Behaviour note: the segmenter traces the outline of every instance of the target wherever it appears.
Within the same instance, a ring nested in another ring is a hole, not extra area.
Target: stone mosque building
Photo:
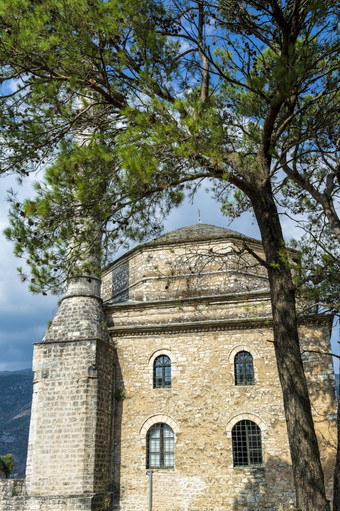
[[[61,302],[57,313],[42,342],[34,344],[34,386],[26,481],[4,480],[0,486],[0,510],[9,511],[218,511],[295,510],[291,464],[282,396],[274,354],[270,296],[266,271],[252,254],[263,255],[261,242],[224,228],[200,224],[171,232],[131,250],[104,271],[101,282],[83,277],[70,284]],[[329,352],[330,316],[310,313],[301,320],[300,337],[315,423],[329,496],[336,449],[335,384],[331,357],[318,355],[315,351]]]

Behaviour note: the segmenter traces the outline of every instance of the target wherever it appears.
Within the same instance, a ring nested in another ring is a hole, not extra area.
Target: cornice
[[[109,332],[112,337],[137,336],[151,335],[163,333],[170,334],[174,334],[183,332],[194,332],[215,331],[255,329],[260,328],[272,329],[273,325],[273,321],[271,316],[266,316],[254,318],[230,319],[202,321],[189,321],[181,323],[168,323],[148,325],[137,325],[122,327],[108,327]],[[314,315],[306,317],[299,318],[299,326],[314,325],[327,325],[331,322],[329,315]]]
[[[106,346],[111,349],[112,345],[106,340],[100,337],[83,337],[74,339],[67,339],[63,337],[61,341],[59,338],[45,339],[45,337],[42,341],[36,342],[32,342],[33,346],[39,346],[43,347],[48,345],[52,345],[54,344],[59,346],[62,345],[74,344],[89,343],[98,343]]]
[[[270,292],[266,289],[262,289],[257,291],[252,291],[245,293],[232,293],[224,295],[210,295],[186,297],[180,297],[176,298],[150,301],[131,302],[127,301],[123,302],[111,303],[106,302],[102,305],[106,313],[111,310],[132,309],[147,309],[167,307],[174,307],[183,306],[200,303],[204,304],[213,305],[227,303],[241,303],[248,301],[270,300]]]

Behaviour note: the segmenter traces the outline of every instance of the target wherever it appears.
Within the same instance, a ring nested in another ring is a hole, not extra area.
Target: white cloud
[[[8,189],[12,188],[18,191],[21,199],[32,194],[32,184],[35,178],[31,177],[24,180],[23,186],[19,186],[17,179],[13,176],[2,176],[0,180],[0,351],[1,355],[0,364],[0,370],[10,370],[27,368],[31,366],[32,352],[32,342],[40,342],[47,327],[47,321],[53,318],[57,307],[57,297],[32,295],[28,290],[26,285],[20,282],[16,268],[22,262],[14,257],[12,244],[7,241],[3,234],[4,228],[8,226],[7,218],[9,205],[6,199]]]

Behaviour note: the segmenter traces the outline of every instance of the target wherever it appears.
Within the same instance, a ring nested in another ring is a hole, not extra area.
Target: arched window
[[[262,454],[261,431],[258,425],[252,421],[248,420],[242,420],[235,424],[232,430],[232,439],[233,461],[234,466],[242,466],[259,465],[263,463]]]
[[[154,360],[153,373],[153,384],[154,388],[158,388],[171,387],[171,361],[169,357],[165,355],[160,355]]]
[[[253,357],[249,352],[245,351],[241,351],[236,354],[234,361],[235,373],[235,385],[250,385],[254,384],[254,378]]]
[[[149,430],[147,434],[147,459],[146,468],[152,469],[161,468],[174,468],[174,433],[171,427],[164,423],[155,423]]]

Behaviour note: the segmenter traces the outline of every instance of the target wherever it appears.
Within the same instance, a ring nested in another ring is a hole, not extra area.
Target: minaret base
[[[34,377],[32,407],[26,473],[26,488],[25,511],[107,511],[111,510],[112,472],[112,433],[113,423],[114,349],[108,334],[100,298],[90,289],[88,294],[84,293],[80,296],[73,293],[63,298],[58,311],[42,342],[34,345],[33,369]]]

